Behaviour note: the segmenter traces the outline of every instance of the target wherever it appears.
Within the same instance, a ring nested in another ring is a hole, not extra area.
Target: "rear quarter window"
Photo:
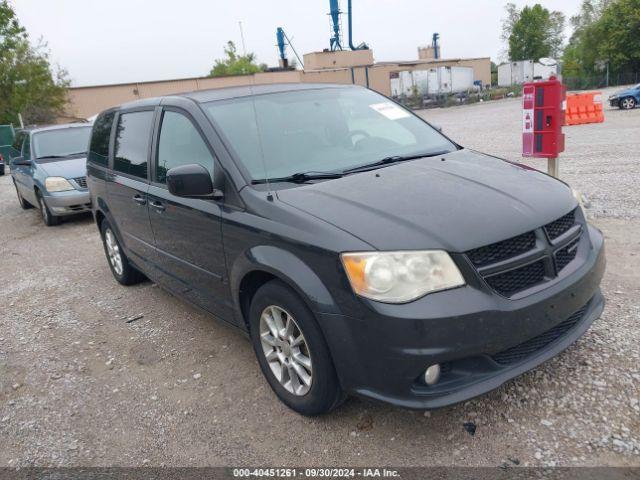
[[[88,161],[95,164],[103,166],[108,166],[109,148],[110,138],[115,112],[109,112],[98,117],[95,122],[92,131],[89,148]]]
[[[136,112],[124,113],[119,116],[118,123],[116,129],[114,147],[114,160],[113,169],[122,173],[138,177],[146,180],[147,178],[150,138],[154,113],[153,111],[140,111]]]

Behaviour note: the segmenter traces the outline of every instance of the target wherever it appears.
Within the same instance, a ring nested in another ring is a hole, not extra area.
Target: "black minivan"
[[[536,170],[461,147],[419,117],[381,95],[363,87],[341,85],[287,84],[227,88],[138,101],[101,113],[94,123],[88,161],[88,181],[95,220],[101,233],[110,268],[117,281],[126,286],[147,278],[249,335],[263,373],[277,396],[291,409],[309,416],[332,410],[350,393],[408,408],[429,409],[449,405],[482,394],[558,354],[580,337],[603,311],[604,300],[599,287],[605,267],[602,233],[587,223],[577,196],[568,185]]]

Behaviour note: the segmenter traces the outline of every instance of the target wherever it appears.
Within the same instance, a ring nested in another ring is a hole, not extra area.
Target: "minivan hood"
[[[278,191],[277,196],[282,201],[354,235],[379,250],[442,249],[452,252],[462,252],[521,234],[555,220],[575,208],[577,203],[567,185],[534,169],[468,150],[461,150],[444,155],[399,163],[369,172],[350,175],[338,179]]]
[[[87,176],[86,175],[86,157],[79,157],[66,160],[59,160],[38,164],[41,169],[49,176],[62,177],[69,179]]]

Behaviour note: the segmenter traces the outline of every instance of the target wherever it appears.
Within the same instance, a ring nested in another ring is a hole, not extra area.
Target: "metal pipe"
[[[348,43],[351,50],[357,50],[353,43],[352,28],[352,0],[348,0],[348,31],[349,29],[348,38]]]
[[[290,46],[302,68],[304,69],[304,64],[294,47],[286,33],[282,30],[284,36],[287,41],[288,45]]]

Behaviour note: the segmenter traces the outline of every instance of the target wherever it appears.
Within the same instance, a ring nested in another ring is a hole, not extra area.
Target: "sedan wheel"
[[[635,108],[636,103],[635,99],[631,97],[628,97],[623,99],[620,103],[620,105],[622,109],[629,110]]]
[[[105,243],[107,251],[107,255],[110,263],[116,273],[121,276],[123,273],[123,264],[119,246],[111,229],[107,229],[105,233]]]
[[[264,309],[260,318],[260,338],[263,352],[271,370],[282,386],[289,392],[297,396],[302,396],[308,393],[313,381],[313,368],[308,346],[304,336],[299,326],[291,314],[278,306],[272,305]]]
[[[57,216],[52,215],[46,204],[44,199],[42,195],[38,193],[37,196],[38,201],[43,221],[46,226],[54,226],[60,224],[61,218]]]

